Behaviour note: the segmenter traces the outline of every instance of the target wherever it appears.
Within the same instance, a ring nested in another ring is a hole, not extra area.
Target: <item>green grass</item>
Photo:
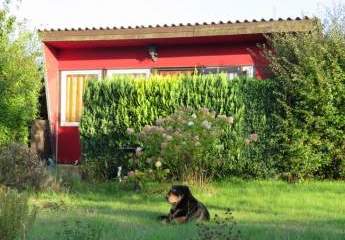
[[[289,184],[277,181],[233,181],[211,184],[205,189],[192,187],[194,195],[208,206],[212,216],[216,214],[222,215],[229,208],[233,209],[233,214],[241,232],[242,239],[312,239],[345,239],[345,182],[307,182],[299,184]],[[31,232],[29,239],[38,240],[59,239],[56,233],[64,230],[64,224],[73,227],[74,221],[81,221],[81,225],[89,223],[92,227],[100,226],[103,230],[103,239],[129,240],[142,239],[152,240],[159,239],[190,239],[196,236],[196,228],[195,224],[175,225],[163,225],[156,221],[157,216],[168,212],[169,206],[163,199],[163,192],[169,188],[167,184],[151,186],[145,193],[137,193],[122,189],[115,183],[91,185],[82,183],[69,193],[59,193],[49,192],[37,194],[31,198],[31,203],[41,207],[37,220]]]

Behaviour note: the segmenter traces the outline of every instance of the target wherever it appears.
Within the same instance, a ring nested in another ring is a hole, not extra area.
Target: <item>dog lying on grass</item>
[[[168,215],[160,216],[159,219],[164,223],[185,223],[194,220],[198,222],[201,221],[207,221],[210,219],[210,215],[206,207],[193,196],[188,186],[180,185],[176,185],[171,188],[166,197],[167,200],[172,206]]]

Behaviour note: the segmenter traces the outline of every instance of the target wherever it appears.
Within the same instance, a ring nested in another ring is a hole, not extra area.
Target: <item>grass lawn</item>
[[[300,184],[289,184],[277,181],[232,181],[211,184],[204,189],[192,187],[194,195],[208,206],[212,216],[216,214],[222,215],[227,208],[231,208],[240,230],[242,239],[308,239],[312,240],[321,239],[345,239],[345,182],[307,182]],[[36,222],[30,234],[29,239],[36,240],[63,239],[56,234],[66,231],[66,225],[77,230],[76,221],[81,221],[79,229],[90,229],[87,224],[95,228],[100,227],[104,230],[102,239],[117,240],[128,240],[145,239],[149,240],[190,239],[196,236],[196,228],[195,224],[175,225],[163,225],[156,221],[157,216],[168,212],[169,206],[163,199],[163,195],[170,186],[165,184],[152,186],[144,193],[136,193],[122,189],[115,183],[92,185],[81,183],[68,193],[61,193],[47,192],[32,196],[31,202],[41,208]]]

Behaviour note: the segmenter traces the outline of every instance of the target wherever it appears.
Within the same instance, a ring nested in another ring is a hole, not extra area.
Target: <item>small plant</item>
[[[33,224],[35,220],[37,211],[36,212],[36,208],[30,211],[28,203],[28,196],[25,194],[19,194],[16,190],[12,190],[8,188],[4,187],[0,187],[0,240],[5,240],[26,239],[27,233]]]
[[[88,223],[83,223],[77,220],[72,224],[68,222],[63,222],[63,227],[64,227],[63,231],[59,232],[56,232],[56,235],[57,239],[66,240],[98,240],[102,238],[103,230],[101,226]]]
[[[0,147],[0,183],[6,186],[15,188],[20,189],[27,189],[29,188],[37,190],[43,188],[47,183],[48,174],[46,170],[45,163],[39,158],[37,154],[33,153],[26,145],[18,144],[14,143],[6,146]]]
[[[140,191],[145,189],[148,182],[156,181],[161,182],[163,182],[163,180],[166,180],[169,173],[169,169],[162,169],[158,168],[156,169],[145,169],[141,171],[140,170],[130,171],[128,172],[127,176],[124,177],[124,184],[128,187],[135,190],[136,191]]]
[[[197,239],[200,240],[239,240],[241,239],[240,235],[240,231],[235,228],[237,224],[233,217],[232,212],[229,208],[225,213],[225,217],[221,217],[217,215],[215,215],[214,219],[212,224],[203,223],[199,223],[197,224],[198,230],[198,235]]]
[[[224,146],[221,140],[227,130],[231,128],[234,118],[223,115],[216,116],[215,112],[210,112],[206,107],[196,111],[188,108],[182,108],[166,118],[161,118],[156,121],[156,125],[150,126],[145,126],[138,136],[139,140],[143,145],[143,149],[139,148],[133,156],[130,162],[131,168],[151,172],[152,177],[156,180],[163,180],[166,176],[174,180],[187,181],[201,184],[220,175],[220,170],[224,163]]]

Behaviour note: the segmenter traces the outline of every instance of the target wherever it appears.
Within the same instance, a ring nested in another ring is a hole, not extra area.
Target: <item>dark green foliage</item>
[[[125,149],[141,144],[133,140],[127,132],[127,128],[133,128],[137,133],[146,125],[150,125],[160,117],[165,117],[173,113],[182,106],[197,109],[205,107],[218,113],[234,117],[234,130],[228,133],[223,140],[225,147],[229,153],[224,161],[226,166],[225,170],[228,175],[263,176],[270,174],[271,163],[267,162],[265,143],[269,134],[268,130],[271,125],[268,117],[271,109],[270,90],[271,82],[245,78],[229,80],[226,75],[181,75],[177,76],[153,76],[149,79],[136,79],[129,77],[118,77],[110,80],[90,82],[84,97],[84,111],[81,122],[81,133],[83,149],[84,165],[87,172],[100,178],[111,178],[116,176],[117,167],[121,165],[127,167],[125,155],[129,152]],[[253,133],[257,134],[258,140],[245,144],[246,140]]]
[[[0,8],[0,97],[0,145],[14,142],[27,143],[30,123],[36,117],[39,94],[42,78],[36,63],[38,52],[34,43],[34,36],[24,30],[22,26],[18,24],[13,16],[10,16],[6,8]]]
[[[332,21],[331,26],[325,27],[317,23],[315,29],[312,33],[283,34],[275,35],[270,38],[271,48],[275,49],[274,54],[266,49],[266,55],[271,62],[270,66],[275,76],[274,93],[278,103],[275,116],[276,123],[274,129],[271,148],[276,167],[279,171],[293,178],[302,178],[316,176],[331,178],[345,178],[345,56],[345,26]]]

